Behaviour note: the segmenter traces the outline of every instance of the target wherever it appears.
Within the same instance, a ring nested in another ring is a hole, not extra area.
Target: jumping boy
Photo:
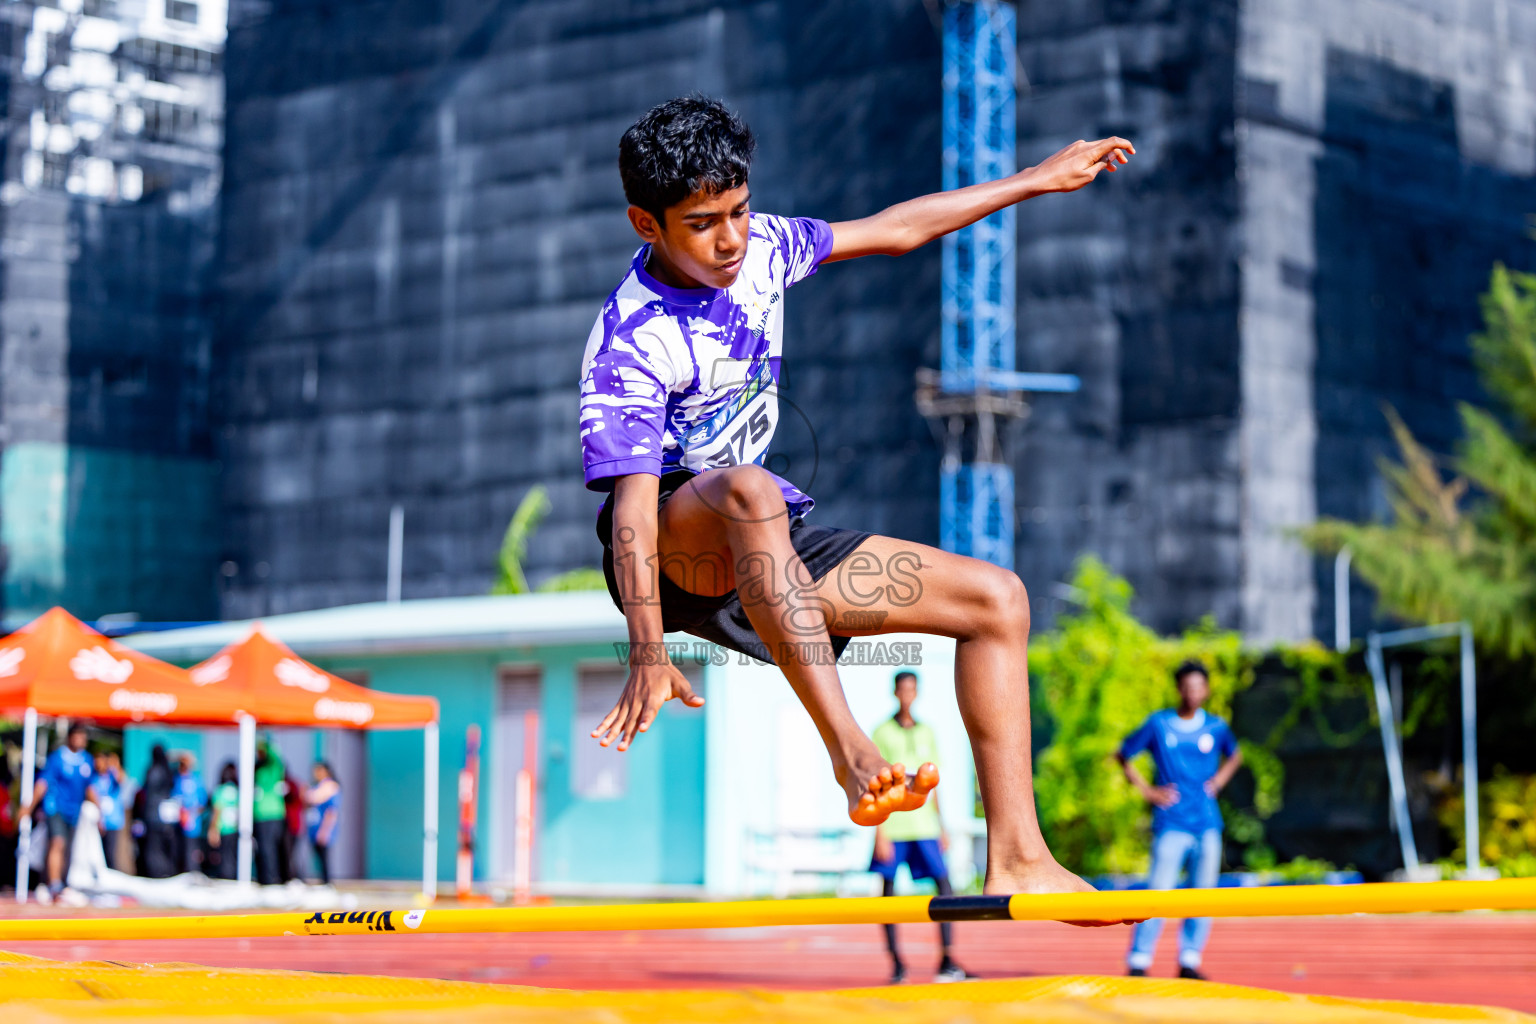
[[[586,485],[608,493],[597,522],[609,592],[628,622],[630,675],[619,701],[591,735],[624,751],[672,697],[696,708],[705,702],[667,657],[662,635],[677,629],[779,666],[824,740],[854,823],[877,826],[893,811],[915,809],[938,780],[931,764],[909,781],[904,766],[889,764],[853,720],[834,664],[851,637],[905,631],[953,637],[958,703],[971,740],[988,827],[987,893],[1087,891],[1087,884],[1056,863],[1040,835],[1032,791],[1027,665],[1029,598],[1016,574],[988,563],[903,540],[806,523],[813,499],[761,465],[776,425],[784,291],[828,262],[870,255],[900,255],[1035,195],[1076,190],[1126,161],[1133,148],[1124,138],[1074,143],[1040,164],[1003,179],[903,202],[865,219],[837,223],[750,213],[748,179],[754,139],[742,121],[717,101],[690,96],[659,105],[630,127],[621,139],[619,163],[631,225],[644,243],[600,313],[584,353],[580,422]]]

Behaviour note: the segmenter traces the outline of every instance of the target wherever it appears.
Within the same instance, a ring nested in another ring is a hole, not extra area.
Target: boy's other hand
[[[690,707],[701,707],[705,699],[695,694],[686,677],[671,662],[632,664],[629,677],[617,704],[590,735],[606,747],[618,739],[617,751],[625,751],[638,733],[647,731],[663,703],[677,697]]]
[[[1180,795],[1174,786],[1162,786],[1150,787],[1146,794],[1147,800],[1155,806],[1162,808],[1166,808],[1175,804],[1180,801]]]
[[[1041,192],[1070,192],[1081,188],[1094,180],[1101,171],[1114,172],[1118,166],[1128,163],[1127,153],[1135,154],[1134,146],[1127,140],[1117,137],[1092,141],[1077,141],[1059,151],[1038,165],[1021,172],[1032,178],[1034,187]]]

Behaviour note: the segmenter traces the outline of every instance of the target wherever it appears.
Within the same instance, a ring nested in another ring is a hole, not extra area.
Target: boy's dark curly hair
[[[714,195],[746,184],[756,141],[744,122],[717,100],[697,94],[672,100],[652,108],[625,132],[620,142],[619,169],[627,201],[663,221],[665,210],[699,191]]]
[[[1176,684],[1180,684],[1187,675],[1198,673],[1209,681],[1209,673],[1203,662],[1197,659],[1188,659],[1181,663],[1174,671],[1173,676]]]

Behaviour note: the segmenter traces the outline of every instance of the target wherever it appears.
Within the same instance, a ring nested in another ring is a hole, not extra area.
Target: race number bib
[[[696,472],[760,461],[766,452],[778,422],[777,396],[766,360],[739,394],[706,421],[696,426],[683,435],[681,465]]]

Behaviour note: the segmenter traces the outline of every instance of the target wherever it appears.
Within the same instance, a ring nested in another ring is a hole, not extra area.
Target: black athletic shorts
[[[666,632],[684,632],[768,663],[776,663],[766,644],[759,638],[746,615],[735,590],[717,597],[700,596],[682,589],[661,572],[660,581],[663,628]],[[821,580],[872,535],[867,532],[807,524],[799,515],[789,521],[790,540],[813,580]],[[620,611],[624,611],[615,575],[612,547],[612,493],[603,504],[595,529],[604,549],[603,570],[611,598]],[[658,509],[696,473],[678,469],[663,475],[659,483]],[[835,655],[840,657],[851,638],[834,634],[829,637]]]

